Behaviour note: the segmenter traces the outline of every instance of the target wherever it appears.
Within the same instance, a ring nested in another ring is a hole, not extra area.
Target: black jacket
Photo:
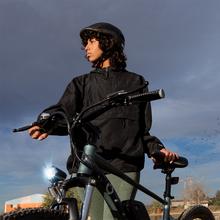
[[[150,135],[149,133],[152,121],[150,103],[146,103],[142,104],[125,106],[119,106],[110,109],[91,121],[90,123],[97,128],[100,137],[94,141],[97,148],[98,153],[112,164],[124,172],[137,171],[141,170],[144,165],[144,153],[147,153],[149,157],[153,151],[163,148],[162,143],[155,137]],[[139,88],[145,84],[145,81],[143,77],[137,74],[126,71],[120,72],[108,68],[106,69],[96,69],[87,74],[76,77],[69,83],[63,95],[59,101],[58,104],[49,108],[44,111],[49,112],[54,111],[60,108],[64,109],[70,120],[78,113],[85,108],[101,100],[110,94],[120,90],[130,91]],[[88,142],[88,135],[81,133],[78,136],[78,145],[81,147]],[[57,129],[54,129],[53,134],[62,134],[64,130],[57,126]]]

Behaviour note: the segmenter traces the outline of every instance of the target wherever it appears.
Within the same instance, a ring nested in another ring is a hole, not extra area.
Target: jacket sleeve
[[[58,111],[61,111],[65,113],[70,123],[72,122],[74,117],[77,113],[81,111],[82,106],[83,86],[83,78],[81,77],[77,77],[72,80],[68,85],[65,90],[62,96],[56,105],[53,105],[43,110],[38,117],[38,121],[42,124],[44,124],[43,120],[41,120],[41,117],[42,113],[47,113],[51,114]],[[48,124],[46,130],[50,132],[48,133],[51,135],[67,135],[67,128],[66,123],[64,119],[58,116],[56,119],[56,116],[53,123]]]
[[[162,143],[157,137],[153,136],[150,134],[150,130],[152,125],[152,116],[151,105],[149,101],[145,106],[144,115],[144,129],[143,138],[144,152],[149,156],[147,157],[151,157],[152,153],[156,152],[154,151],[159,151],[159,150],[164,148],[163,144]],[[148,88],[146,88],[144,92],[147,92],[148,90]]]

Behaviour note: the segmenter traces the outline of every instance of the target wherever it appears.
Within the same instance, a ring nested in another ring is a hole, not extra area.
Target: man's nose
[[[85,49],[86,52],[89,48],[89,43],[87,43],[87,44],[84,49]]]

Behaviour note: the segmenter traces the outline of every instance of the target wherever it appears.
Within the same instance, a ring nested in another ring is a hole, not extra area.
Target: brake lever
[[[27,130],[34,126],[37,126],[41,124],[40,122],[43,121],[45,121],[50,118],[50,114],[45,112],[44,112],[42,113],[41,114],[39,120],[40,121],[36,121],[29,125],[24,126],[22,127],[13,129],[13,132],[22,132]]]

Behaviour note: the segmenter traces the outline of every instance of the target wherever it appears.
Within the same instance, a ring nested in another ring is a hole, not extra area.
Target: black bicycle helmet
[[[117,43],[123,45],[125,44],[125,39],[120,29],[113,25],[109,23],[103,22],[99,22],[101,23],[96,23],[84,28],[80,31],[80,36],[82,39],[86,37],[84,36],[88,36],[89,32],[92,31],[107,34],[111,35],[115,41],[115,43]]]

